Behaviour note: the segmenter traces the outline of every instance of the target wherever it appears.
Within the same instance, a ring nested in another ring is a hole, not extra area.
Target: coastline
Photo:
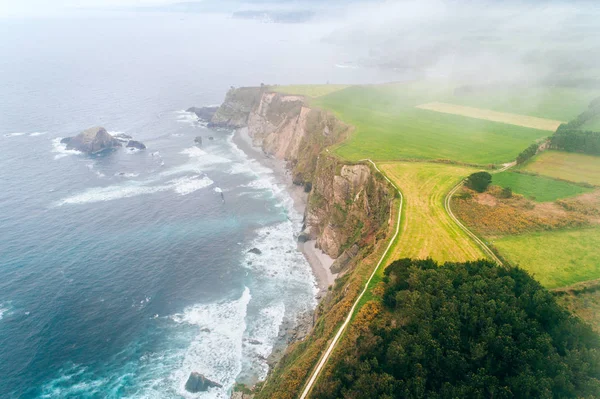
[[[293,202],[294,209],[304,216],[307,203],[308,193],[305,193],[303,187],[293,184],[291,175],[284,160],[277,159],[264,153],[261,148],[253,145],[252,139],[248,134],[248,128],[235,129],[232,140],[234,144],[250,157],[254,159],[264,166],[269,168],[274,171],[275,178],[279,183],[284,185]],[[316,242],[314,239],[303,243],[298,241],[298,250],[303,254],[310,266],[319,290],[317,297],[318,301],[324,296],[327,291],[329,286],[333,284],[337,276],[330,271],[330,267],[334,260],[329,256],[315,246]]]

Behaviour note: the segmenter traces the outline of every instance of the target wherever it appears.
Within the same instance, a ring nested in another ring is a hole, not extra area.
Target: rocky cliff
[[[294,183],[305,187],[305,191],[310,191],[308,204],[305,215],[304,238],[317,239],[317,246],[330,256],[337,259],[331,269],[336,273],[343,270],[351,258],[357,254],[360,247],[374,240],[375,232],[386,224],[393,195],[387,183],[366,164],[347,164],[328,153],[325,149],[346,139],[351,129],[328,112],[310,107],[303,97],[272,92],[265,87],[232,89],[228,92],[224,103],[216,112],[211,121],[213,125],[233,128],[246,127],[254,145],[261,147],[265,153],[286,161],[292,173]]]

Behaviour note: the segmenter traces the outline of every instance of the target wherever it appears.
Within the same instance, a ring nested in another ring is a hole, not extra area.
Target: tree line
[[[584,323],[557,304],[553,296],[522,269],[498,266],[487,260],[439,265],[433,260],[400,259],[386,268],[381,302],[367,304],[359,314],[313,394],[315,398],[520,398],[600,398],[600,338]]]
[[[550,148],[571,152],[578,152],[593,155],[600,155],[600,132],[585,130],[581,130],[585,123],[596,117],[600,117],[600,97],[592,100],[587,109],[573,120],[565,124],[561,124],[550,139]]]

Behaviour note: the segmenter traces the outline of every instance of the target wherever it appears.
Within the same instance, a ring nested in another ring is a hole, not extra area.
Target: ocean
[[[319,36],[327,27],[316,28],[308,36],[301,25],[277,25],[216,15],[110,14],[99,16],[24,20],[12,19],[0,22],[0,398],[227,398],[235,381],[251,383],[267,376],[267,359],[285,321],[290,323],[315,308],[316,285],[309,265],[297,249],[296,236],[303,222],[290,197],[273,172],[247,156],[233,143],[231,131],[208,129],[186,108],[220,103],[229,87],[264,83],[361,82],[390,79],[374,72],[334,67],[340,60]],[[112,133],[125,133],[146,144],[147,150],[133,151],[124,148],[98,157],[66,150],[59,140],[93,126],[102,126]],[[223,388],[196,394],[185,392],[184,385],[192,370],[222,384]],[[204,138],[202,147],[193,145],[196,136]],[[258,247],[259,255],[247,251]]]

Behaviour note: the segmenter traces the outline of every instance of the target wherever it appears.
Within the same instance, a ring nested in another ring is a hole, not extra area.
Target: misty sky
[[[559,79],[563,77],[599,78],[597,71],[600,60],[600,5],[593,1],[543,1],[539,0],[517,1],[484,0],[478,1],[442,0],[400,1],[372,0],[343,1],[339,0],[213,0],[176,2],[164,0],[0,0],[0,16],[18,17],[35,16],[116,16],[120,12],[136,12],[135,17],[144,18],[145,12],[216,12],[236,18],[257,16],[243,12],[250,10],[271,12],[265,22],[304,23],[306,33],[318,32],[321,41],[337,46],[338,58],[353,67],[385,68],[395,70],[420,70],[430,75],[466,79],[470,81],[492,80],[501,81],[540,81],[548,78]]]

